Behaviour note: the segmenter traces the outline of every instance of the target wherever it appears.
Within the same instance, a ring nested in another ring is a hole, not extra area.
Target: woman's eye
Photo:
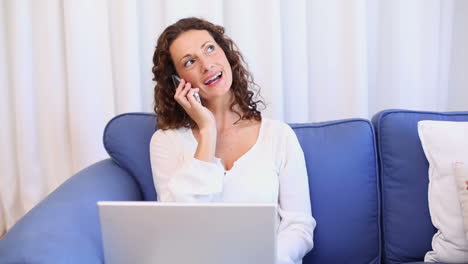
[[[213,45],[208,45],[206,50],[208,51],[206,52],[210,52],[209,53],[215,50],[215,46]]]
[[[192,59],[188,60],[184,63],[185,68],[186,67],[191,66],[194,62],[194,60]]]

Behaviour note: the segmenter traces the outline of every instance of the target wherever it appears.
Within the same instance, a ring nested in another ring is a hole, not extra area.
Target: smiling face
[[[205,99],[209,99],[227,95],[232,84],[232,72],[231,67],[222,48],[216,42],[210,34],[205,30],[190,30],[183,33],[173,41],[169,48],[170,54],[176,70],[180,77],[191,83],[192,87],[196,88],[200,88],[200,96]]]

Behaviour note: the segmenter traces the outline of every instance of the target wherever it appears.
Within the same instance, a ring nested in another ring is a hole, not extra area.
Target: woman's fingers
[[[185,86],[182,91],[181,90],[180,96],[185,97],[187,96],[187,94],[190,90],[192,88],[191,83],[187,82],[185,85]]]
[[[191,83],[187,82],[183,79],[181,79],[181,81],[175,92],[174,98],[187,112],[193,105],[198,104],[198,103],[194,96],[194,93],[199,92],[199,88],[192,88]]]
[[[188,102],[189,101],[192,105],[197,104],[198,104],[198,102],[195,98],[194,94],[197,92],[199,92],[199,88],[191,88],[187,95]]]
[[[182,78],[179,84],[176,88],[174,98],[176,98],[185,85],[186,83],[187,82],[183,79]]]
[[[191,84],[187,82],[179,92],[177,92],[175,96],[174,95],[175,100],[185,108],[189,108],[190,106],[190,104],[186,97],[191,87]]]
[[[185,82],[182,78],[181,82],[177,88],[175,93],[174,98],[178,104],[182,106],[186,113],[196,122],[199,127],[205,127],[212,126],[215,122],[213,114],[206,108],[201,105],[195,98],[194,94],[199,92],[200,88],[192,88],[191,83]]]

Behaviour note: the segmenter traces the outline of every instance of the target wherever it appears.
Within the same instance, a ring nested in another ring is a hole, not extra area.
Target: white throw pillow
[[[460,202],[462,210],[463,222],[465,234],[465,237],[468,241],[468,163],[457,162],[454,164],[456,184],[457,185],[459,202]]]
[[[429,209],[433,225],[438,229],[432,240],[432,251],[426,252],[425,261],[428,262],[468,263],[468,241],[465,236],[461,205],[458,196],[458,192],[455,177],[455,170],[453,164],[457,162],[468,163],[468,122],[432,121],[419,121],[418,126],[419,135],[426,157],[429,162],[429,182],[428,193]]]

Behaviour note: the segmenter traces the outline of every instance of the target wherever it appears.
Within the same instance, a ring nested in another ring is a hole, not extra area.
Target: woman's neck
[[[238,105],[234,105],[233,110],[229,109],[233,100],[231,92],[228,96],[221,97],[211,100],[205,105],[213,114],[215,118],[216,122],[217,130],[220,131],[231,128],[233,127],[235,122],[239,120],[239,115],[235,112],[242,113],[241,109]],[[236,112],[232,111],[235,110]]]

